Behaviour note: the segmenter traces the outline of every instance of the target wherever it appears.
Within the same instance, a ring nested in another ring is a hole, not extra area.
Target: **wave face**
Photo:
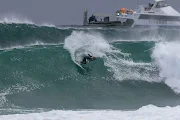
[[[93,109],[114,109],[118,110],[137,109],[150,104],[160,107],[171,106],[176,106],[180,104],[180,56],[179,29],[145,28],[123,29],[88,28],[78,27],[62,27],[58,28],[53,26],[47,26],[23,23],[1,23],[0,28],[1,32],[0,39],[0,114],[21,113],[26,113],[46,111],[54,109],[62,110]],[[84,55],[89,53],[97,57],[97,60],[81,66],[85,69],[83,69],[76,64],[75,61],[80,62]]]

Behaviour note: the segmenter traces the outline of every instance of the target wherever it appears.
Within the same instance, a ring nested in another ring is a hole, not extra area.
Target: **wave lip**
[[[41,26],[52,27],[56,27],[56,26],[50,23],[46,22],[39,24],[37,24],[31,20],[23,16],[15,14],[6,14],[0,17],[0,23],[7,24],[27,24]]]

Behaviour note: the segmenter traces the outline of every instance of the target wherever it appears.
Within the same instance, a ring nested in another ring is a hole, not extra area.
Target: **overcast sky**
[[[82,24],[83,18],[83,10],[86,5],[89,11],[89,15],[96,12],[99,13],[113,13],[115,12],[122,7],[131,8],[136,8],[138,2],[136,1],[139,1],[139,4],[145,4],[149,2],[152,2],[153,0],[0,0],[0,16],[5,15],[10,13],[15,15],[17,14],[25,17],[31,20],[36,23],[45,23],[43,22],[51,23],[56,25],[75,24]],[[180,11],[180,0],[168,0],[168,3],[172,6],[177,10]]]

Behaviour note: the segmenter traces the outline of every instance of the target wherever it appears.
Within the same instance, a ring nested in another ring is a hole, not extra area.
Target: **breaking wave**
[[[176,111],[179,109],[180,99],[179,92],[180,94],[179,82],[180,78],[179,74],[180,58],[179,52],[180,44],[176,41],[179,35],[179,30],[168,31],[167,29],[157,29],[153,30],[141,29],[122,29],[90,28],[92,29],[67,27],[68,28],[60,28],[49,26],[41,26],[30,22],[18,20],[10,21],[8,17],[7,21],[2,19],[0,26],[1,31],[0,40],[0,114],[18,114],[23,113],[16,118],[12,115],[6,116],[0,116],[0,119],[10,118],[18,119],[22,119],[26,116],[30,118],[43,116],[43,120],[46,113],[49,116],[56,114],[58,118],[60,114],[71,114],[78,115],[77,119],[80,117],[87,117],[77,113],[89,112],[86,109],[94,109],[85,115],[93,117],[98,112],[103,114],[108,118],[107,114],[112,114],[109,117],[115,118],[111,112],[112,111],[125,117],[122,119],[128,119],[128,115],[133,115],[134,119],[138,119],[138,114],[143,113],[142,118],[144,118],[145,114],[150,116],[150,112],[158,118],[164,117],[152,111],[157,110],[164,114],[170,111]],[[83,69],[75,64],[74,61],[80,62],[84,56],[89,53],[98,58],[94,61],[86,65],[82,65]],[[36,113],[25,115],[24,113],[40,112],[46,112],[46,110],[51,112],[43,113]],[[110,111],[102,110],[103,109],[114,109]],[[72,111],[58,111],[63,109]],[[82,111],[74,111],[72,110],[82,109]],[[100,108],[102,111],[93,111]],[[57,109],[57,111],[51,111],[53,109]],[[70,116],[64,116],[66,119]],[[167,119],[172,116],[166,116]],[[122,111],[127,109],[130,111]],[[115,110],[123,110],[121,111],[113,111]],[[170,36],[172,40],[170,42]]]

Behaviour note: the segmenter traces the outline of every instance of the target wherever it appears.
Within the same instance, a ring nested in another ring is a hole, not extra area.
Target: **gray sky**
[[[12,13],[15,15],[17,14],[28,18],[34,22],[37,23],[43,23],[45,22],[54,24],[58,25],[73,24],[82,24],[83,18],[83,10],[85,6],[87,6],[90,16],[93,12],[102,13],[114,13],[114,12],[122,7],[131,8],[136,8],[137,4],[137,1],[141,4],[145,4],[149,2],[152,2],[154,0],[4,0],[0,0],[1,4],[0,5],[0,16]],[[172,6],[177,10],[180,11],[180,0],[168,0],[168,3]]]

